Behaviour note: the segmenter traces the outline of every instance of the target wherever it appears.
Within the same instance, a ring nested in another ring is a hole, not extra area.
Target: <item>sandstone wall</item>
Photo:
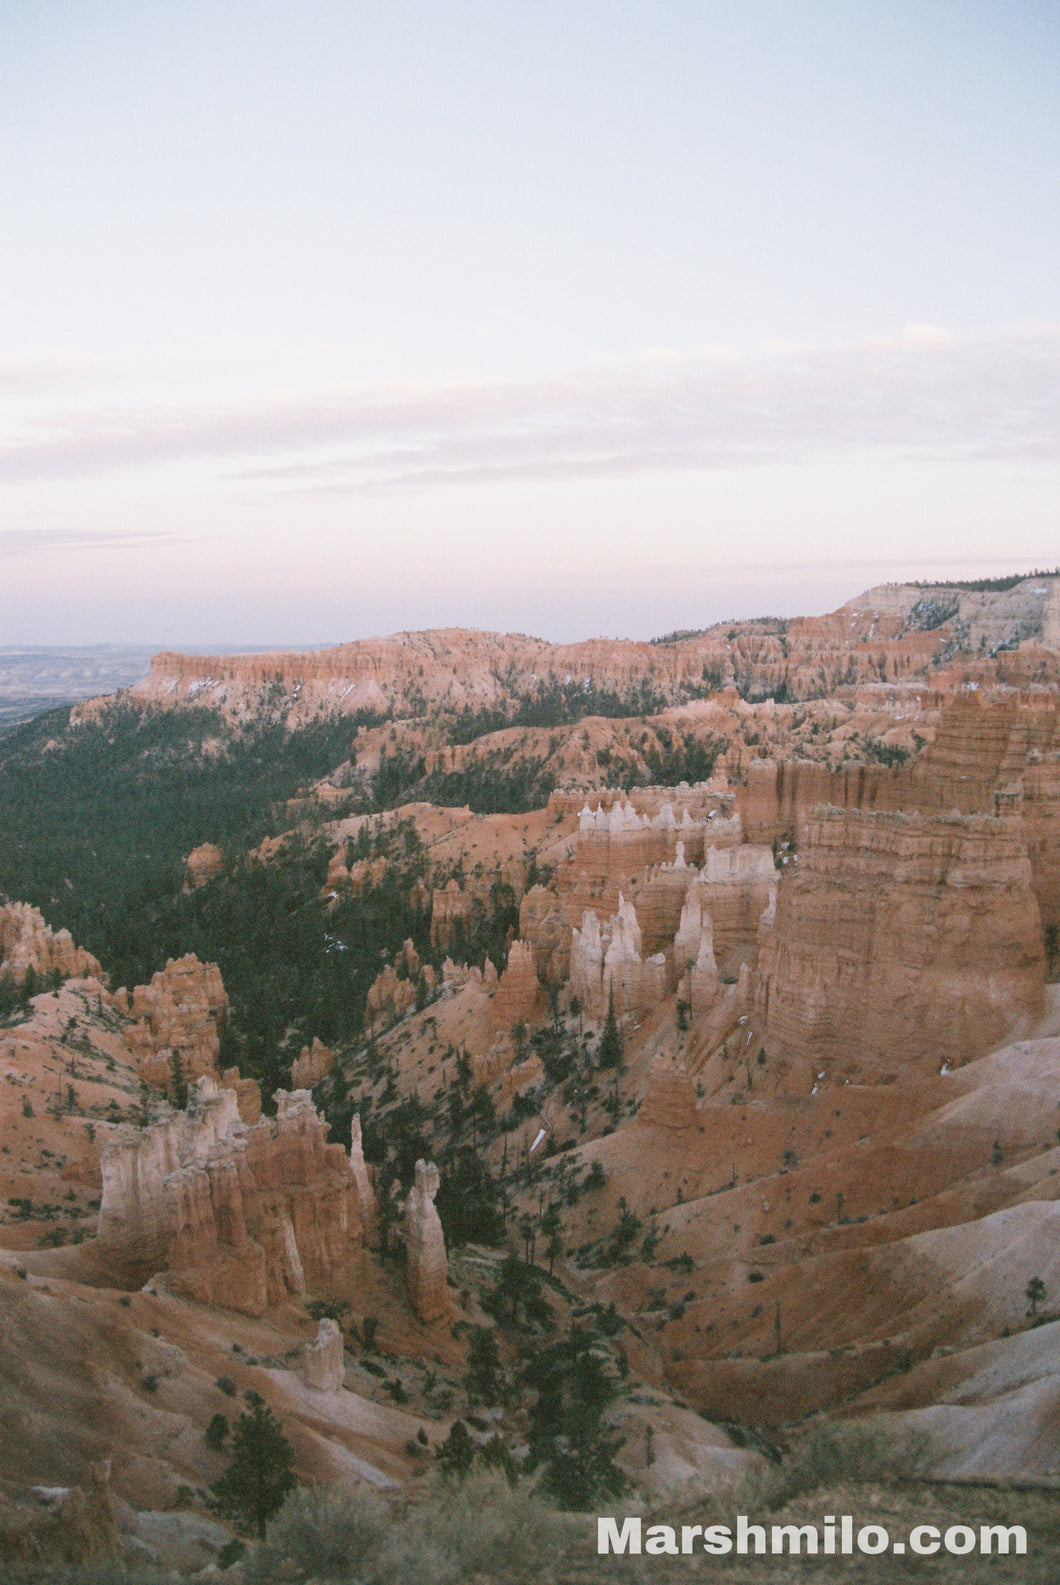
[[[344,1148],[326,1143],[326,1123],[316,1112],[307,1092],[277,1092],[277,1116],[248,1127],[239,1117],[237,1094],[204,1077],[195,1084],[187,1110],[144,1131],[123,1130],[105,1150],[98,1236],[100,1250],[128,1279],[144,1281],[154,1271],[165,1271],[174,1288],[202,1301],[257,1315],[289,1294],[313,1293],[325,1297],[350,1299],[358,1277],[362,1250],[362,1222],[356,1181]]]
[[[529,945],[517,940],[511,945],[506,966],[499,979],[497,990],[491,1004],[491,1026],[495,1031],[511,1029],[518,1021],[531,1022],[545,1009],[545,996],[539,982],[534,952]]]
[[[228,999],[217,965],[200,963],[193,953],[167,963],[165,969],[155,974],[148,985],[116,992],[115,1003],[132,1021],[125,1031],[125,1040],[135,1059],[140,1076],[148,1083],[164,1090],[172,1085],[172,1054],[179,1051],[184,1077],[187,1082],[206,1074],[216,1077],[222,1024],[228,1009]]]
[[[1043,1004],[1042,928],[1026,852],[1010,822],[986,816],[921,817],[821,808],[803,822],[797,865],[783,875],[772,924],[763,927],[757,1013],[774,1047],[809,1059],[833,1081],[847,1074],[879,1079],[893,1077],[912,1062],[930,1071],[967,1062],[1000,1041],[1021,1015],[1037,1016]]]
[[[164,653],[153,658],[150,677],[132,689],[133,697],[170,705],[190,701],[243,714],[281,691],[292,717],[306,718],[319,712],[369,710],[406,716],[424,705],[456,712],[537,697],[542,687],[578,684],[635,698],[644,691],[671,701],[735,686],[744,697],[760,697],[784,688],[790,698],[814,698],[843,686],[933,676],[932,666],[956,654],[989,668],[989,653],[1000,645],[1036,643],[1044,655],[1056,650],[1057,579],[1032,580],[998,594],[896,587],[871,590],[826,617],[745,621],[659,644],[603,640],[557,646],[521,636],[452,629],[394,635],[307,653],[204,657]]]
[[[56,974],[61,978],[94,978],[106,983],[106,979],[97,960],[89,953],[75,945],[68,930],[52,932],[37,909],[26,903],[14,902],[0,906],[0,978],[21,985],[31,969],[43,986],[43,981]]]
[[[749,765],[746,784],[738,790],[738,810],[751,842],[765,843],[798,833],[814,808],[822,804],[865,812],[916,812],[931,816],[952,812],[1001,816],[1015,823],[1032,864],[1032,882],[1044,925],[1060,925],[1060,707],[1054,693],[962,689],[945,702],[935,739],[915,760],[893,770],[878,766],[851,766],[835,772],[818,763],[757,761]]]

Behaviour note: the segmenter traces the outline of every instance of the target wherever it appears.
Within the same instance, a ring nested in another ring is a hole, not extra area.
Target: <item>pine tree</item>
[[[607,1016],[598,1051],[598,1061],[601,1068],[613,1068],[621,1071],[624,1059],[624,1050],[622,1036],[615,1016],[613,990],[613,984],[609,991],[609,998]]]
[[[258,1393],[247,1393],[249,1412],[240,1415],[233,1434],[232,1459],[228,1469],[212,1488],[221,1513],[255,1529],[260,1540],[265,1538],[267,1520],[280,1508],[297,1481],[292,1470],[293,1452],[280,1423]]]

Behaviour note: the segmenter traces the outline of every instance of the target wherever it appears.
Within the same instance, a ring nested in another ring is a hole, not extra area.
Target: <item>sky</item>
[[[143,643],[190,648],[327,644],[406,629],[468,625],[567,641],[598,635],[639,638],[741,616],[825,612],[879,581],[983,576],[1060,562],[1060,4],[1041,0],[110,0],[2,0],[0,33],[0,644]]]

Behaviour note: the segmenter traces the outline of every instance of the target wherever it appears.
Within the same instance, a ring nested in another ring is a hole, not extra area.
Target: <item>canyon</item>
[[[104,1459],[119,1531],[133,1538],[221,1472],[204,1427],[232,1407],[226,1386],[259,1393],[285,1423],[302,1479],[410,1490],[458,1420],[481,1412],[473,1370],[488,1332],[504,1385],[483,1424],[524,1458],[529,1410],[520,1361],[589,1325],[610,1380],[622,1475],[647,1503],[718,1486],[797,1440],[819,1415],[929,1433],[939,1477],[1051,1481],[1060,1471],[1060,577],[1044,574],[1000,588],[881,586],[825,617],[745,622],[643,644],[597,640],[569,646],[460,630],[398,635],[304,655],[160,656],[119,703],[159,731],[210,711],[204,763],[257,722],[288,736],[318,733],[328,765],[304,776],[240,853],[228,830],[199,830],[166,881],[180,925],[238,898],[283,897],[271,980],[286,987],[278,1040],[256,1035],[256,1006],[238,989],[240,925],[220,933],[232,967],[201,958],[169,923],[163,965],[130,989],[30,897],[0,905],[0,1069],[7,1213],[0,1217],[0,1303],[8,1338],[0,1479],[12,1504],[28,1482],[89,1488]],[[290,920],[319,923],[320,958],[303,971],[291,956]],[[72,710],[68,751],[110,719],[102,698]],[[316,976],[318,1025],[298,1015]]]

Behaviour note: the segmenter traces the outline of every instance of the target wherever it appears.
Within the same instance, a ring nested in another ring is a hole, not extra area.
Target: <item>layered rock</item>
[[[650,1071],[648,1088],[638,1112],[637,1120],[641,1125],[662,1127],[672,1132],[682,1132],[694,1126],[698,1118],[696,1093],[694,1083],[687,1070],[663,1054],[654,1060]]]
[[[292,1064],[292,1085],[295,1090],[310,1090],[332,1071],[334,1063],[334,1052],[320,1041],[318,1037],[314,1037],[312,1045],[303,1047],[299,1055]]]
[[[324,1317],[319,1321],[317,1339],[306,1344],[303,1357],[304,1377],[307,1386],[318,1391],[333,1392],[343,1388],[345,1369],[343,1338],[340,1330],[334,1319]]]
[[[1032,644],[1055,659],[1058,599],[1056,578],[1031,578],[1004,592],[882,585],[824,617],[746,621],[655,644],[598,640],[557,646],[521,636],[452,629],[392,635],[314,652],[209,657],[164,653],[153,657],[150,677],[131,690],[134,698],[170,706],[191,702],[244,716],[283,690],[289,719],[368,710],[405,717],[426,706],[472,712],[539,698],[542,688],[600,690],[629,699],[632,714],[648,695],[674,703],[735,685],[743,698],[766,697],[783,688],[789,698],[815,698],[846,685],[930,676],[940,661],[964,656],[982,669],[1006,659],[1001,647]]]
[[[156,973],[148,985],[116,993],[116,1003],[133,1021],[125,1030],[125,1040],[134,1057],[141,1077],[148,1083],[163,1089],[171,1085],[175,1055],[179,1055],[184,1078],[187,1082],[207,1074],[216,1077],[221,1031],[229,1003],[217,965],[200,962],[194,954],[187,954],[178,960],[168,960],[165,969]]]
[[[519,915],[519,937],[533,952],[538,977],[542,984],[560,985],[568,978],[572,930],[570,921],[556,896],[542,885],[534,885],[522,898]]]
[[[1027,854],[1010,822],[992,817],[872,815],[823,807],[803,823],[797,866],[784,875],[772,921],[763,928],[757,1013],[774,1047],[809,1059],[832,1079],[847,1072],[888,1079],[918,1060],[927,1068],[963,1064],[996,1044],[1022,1016],[1037,1017],[1044,1001],[1042,929]]]
[[[700,904],[704,915],[709,915],[712,927],[712,950],[723,974],[736,975],[743,962],[754,965],[757,961],[760,918],[773,904],[777,892],[778,874],[770,848],[744,845],[738,847],[708,848],[701,871],[690,892]]]
[[[498,986],[491,1005],[491,1027],[495,1030],[509,1030],[518,1022],[530,1023],[543,1009],[545,997],[538,979],[535,955],[531,947],[517,939],[511,945],[506,966],[499,979]]]
[[[91,954],[75,945],[69,931],[64,929],[53,933],[38,910],[27,903],[13,902],[0,906],[0,979],[22,985],[31,971],[41,984],[47,979],[94,978],[105,984],[106,978],[98,962]]]
[[[443,1231],[434,1202],[439,1186],[439,1175],[436,1165],[418,1160],[415,1169],[415,1180],[406,1200],[404,1227],[406,1250],[405,1280],[407,1292],[414,1311],[422,1322],[431,1323],[447,1315],[449,1307],[447,1285],[448,1265]]]
[[[613,995],[615,1008],[622,1012],[642,1012],[658,1004],[668,992],[670,978],[665,955],[657,953],[645,960],[642,956],[642,938],[633,904],[620,894],[618,911],[601,927],[594,912],[584,912],[581,929],[574,931],[572,937],[570,991],[579,998],[586,1015],[600,1020],[606,1016],[609,1000]]]
[[[276,1092],[277,1115],[249,1127],[240,1120],[236,1093],[203,1076],[194,1086],[187,1110],[143,1131],[122,1130],[105,1149],[98,1237],[100,1252],[129,1279],[142,1281],[154,1271],[165,1271],[172,1286],[198,1300],[257,1315],[289,1294],[310,1292],[349,1301],[359,1275],[362,1246],[362,1222],[357,1184],[344,1148],[326,1143],[327,1127],[306,1092]]]

